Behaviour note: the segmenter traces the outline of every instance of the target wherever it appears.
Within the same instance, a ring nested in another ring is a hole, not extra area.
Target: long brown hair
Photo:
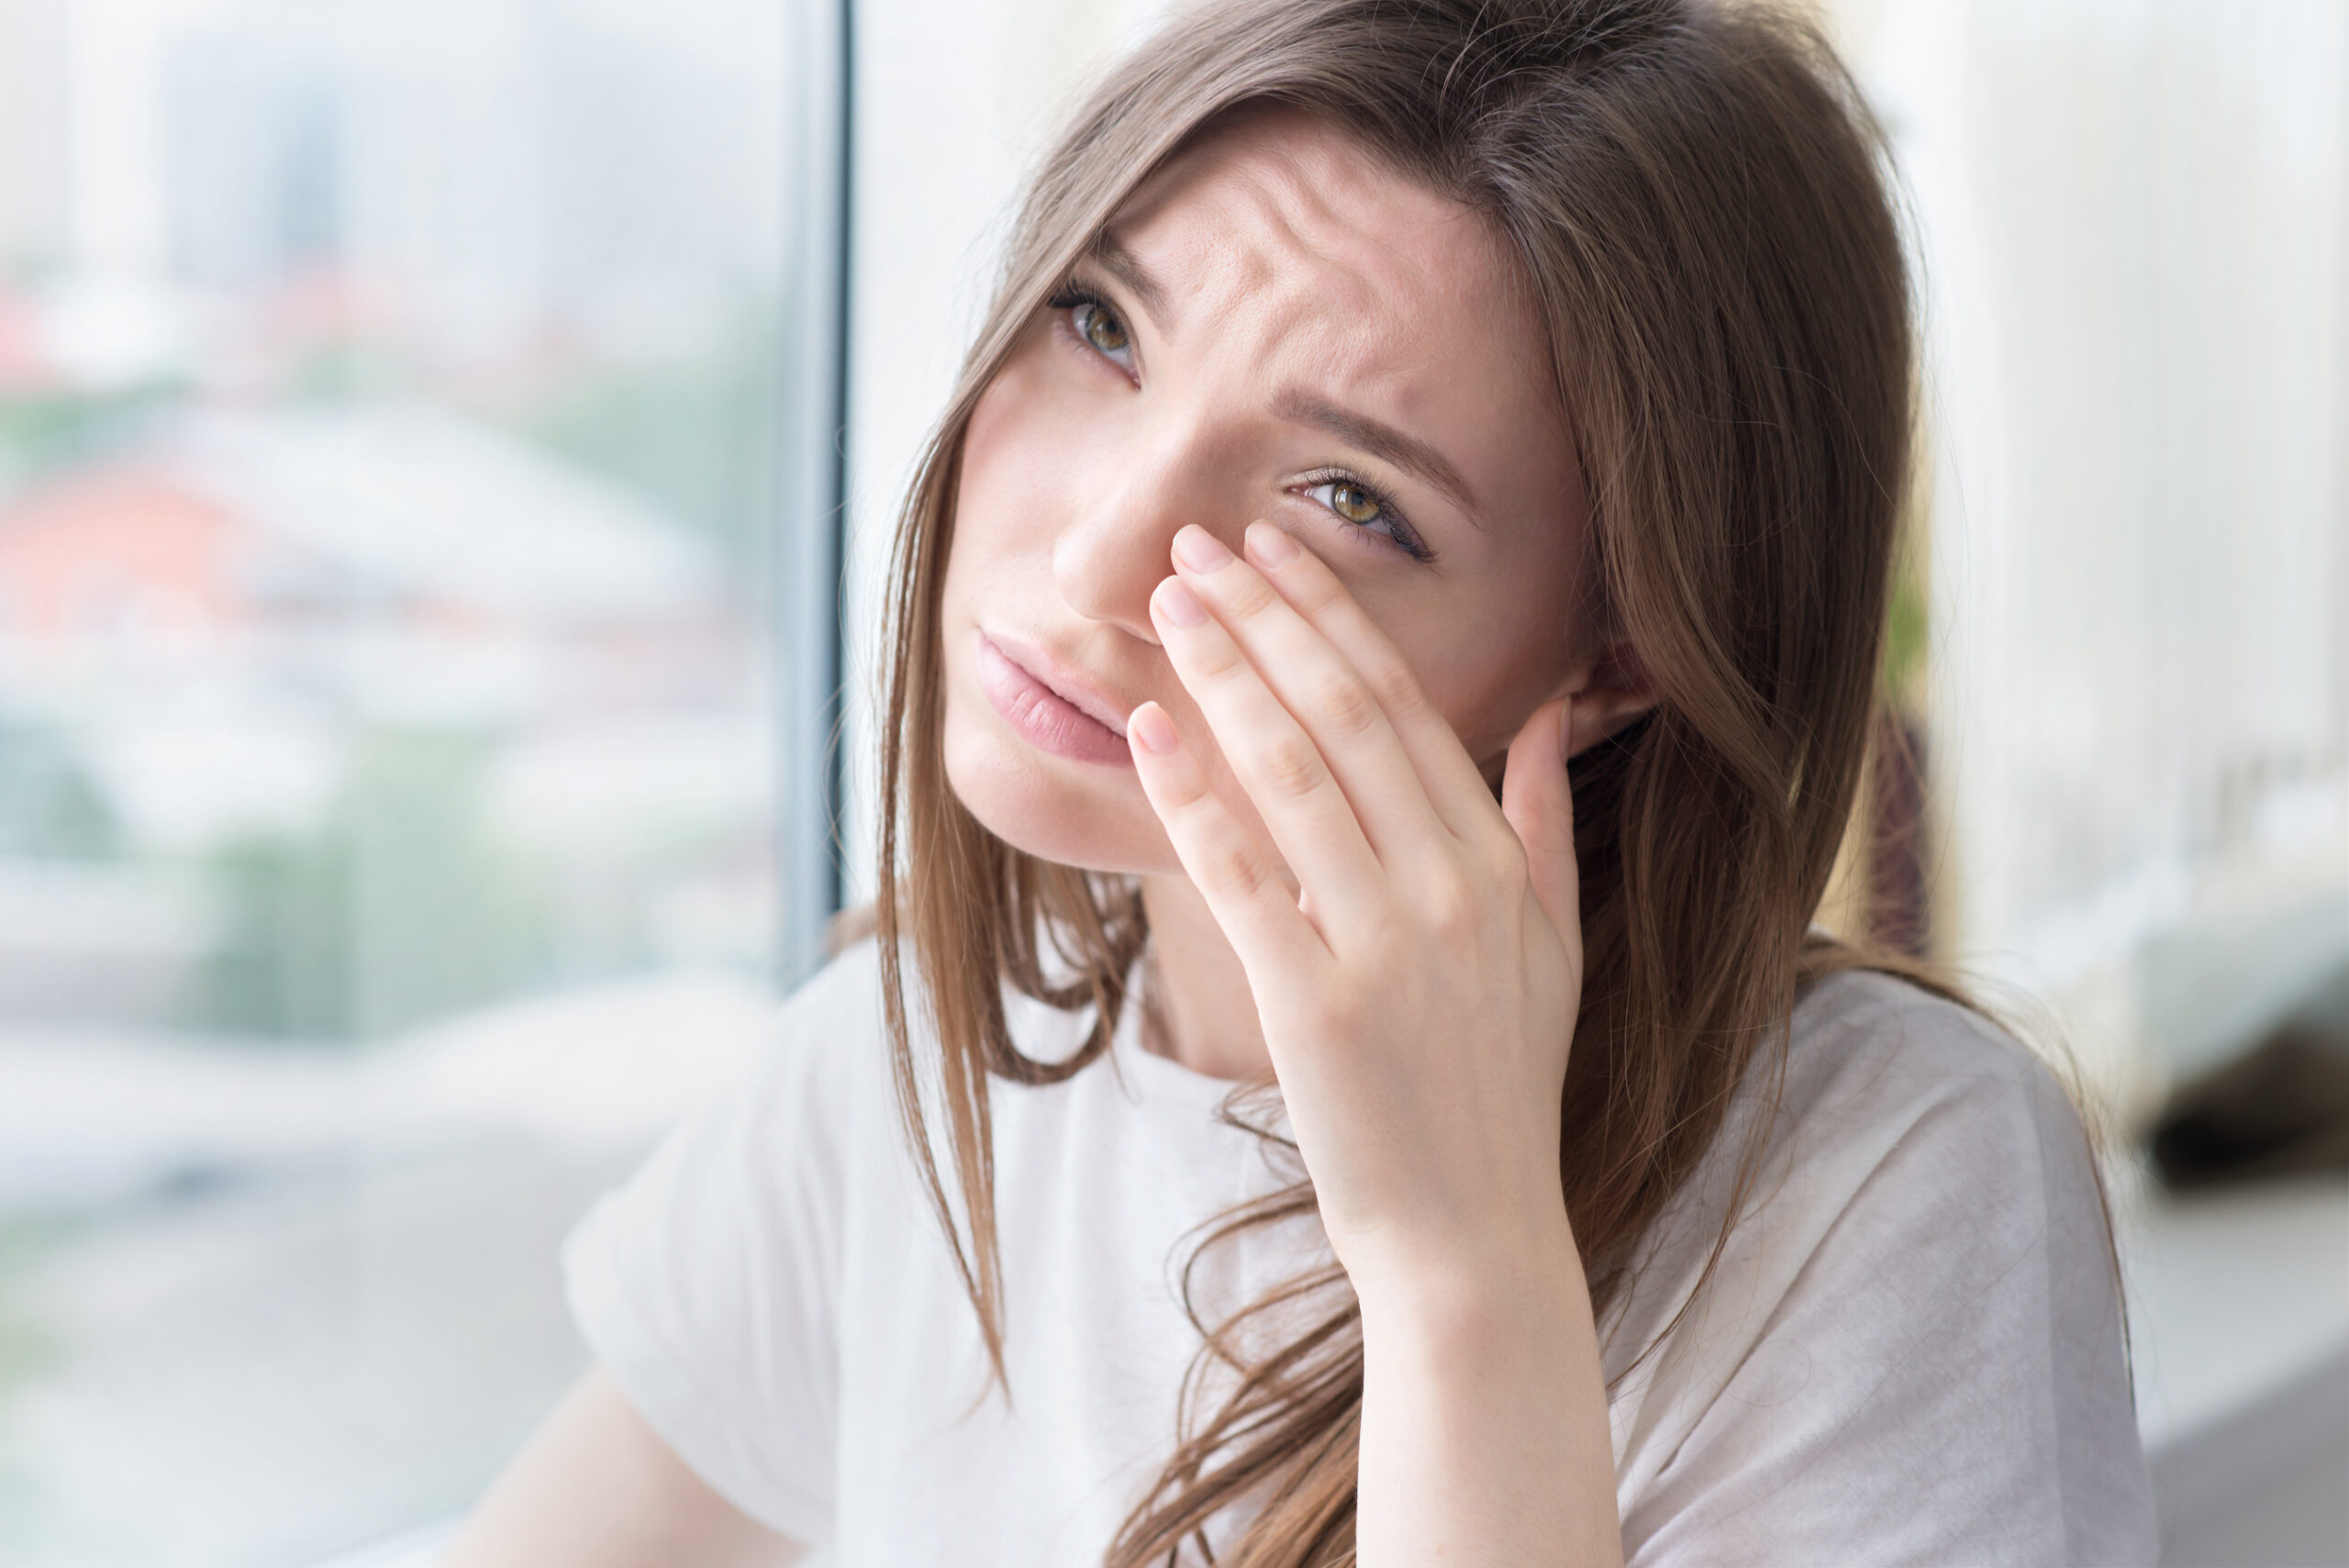
[[[992,1187],[990,1080],[1046,1084],[1083,1070],[1108,1048],[1148,932],[1131,882],[1040,862],[996,839],[956,799],[944,773],[939,610],[965,424],[1015,337],[1141,181],[1179,146],[1245,106],[1276,105],[1322,117],[1404,174],[1478,211],[1512,247],[1547,332],[1591,507],[1600,617],[1636,650],[1658,700],[1650,717],[1573,764],[1587,972],[1564,1099],[1561,1179],[1595,1303],[1602,1313],[1628,1289],[1641,1236],[1708,1152],[1740,1084],[1779,1067],[1798,988],[1854,954],[1806,936],[1846,826],[1870,733],[1895,538],[1911,459],[1913,378],[1909,297],[1878,136],[1845,73],[1808,21],[1771,8],[1683,0],[1253,0],[1182,15],[1100,84],[1034,179],[1003,279],[907,502],[893,561],[876,929],[900,1105],[918,1161],[1002,1379],[1002,1296]],[[1108,1553],[1118,1568],[1174,1560],[1217,1519],[1223,1563],[1351,1563],[1363,1350],[1352,1292],[1326,1267],[1213,1326],[1186,1390],[1177,1451]],[[1030,1060],[1006,1030],[1003,985],[1095,1016],[1088,1043],[1065,1062]],[[1297,1184],[1226,1218],[1208,1239],[1311,1213],[1310,1184]],[[916,1052],[899,940],[908,939],[937,1051]],[[941,1118],[962,1212],[950,1199],[930,1140]],[[1304,1308],[1307,1327],[1270,1340],[1256,1328]],[[1197,1401],[1210,1366],[1232,1373],[1219,1403]]]

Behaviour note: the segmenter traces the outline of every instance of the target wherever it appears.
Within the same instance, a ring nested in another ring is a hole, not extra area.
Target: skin
[[[943,602],[946,769],[957,795],[990,830],[1039,857],[1141,875],[1155,942],[1167,1054],[1217,1077],[1276,1076],[1334,1248],[1362,1302],[1365,1365],[1357,1540],[1362,1563],[1620,1562],[1612,1456],[1596,1331],[1558,1177],[1559,1101],[1583,973],[1564,755],[1627,724],[1649,705],[1633,660],[1588,617],[1586,507],[1541,330],[1508,251],[1480,217],[1388,170],[1341,132],[1286,111],[1232,123],[1160,170],[1126,205],[1074,281],[1094,297],[1033,317],[969,423]],[[489,1497],[452,1564],[788,1561],[789,1546],[756,1531],[666,1454],[609,1384],[593,1376]],[[1039,749],[988,700],[983,633],[1085,690],[1080,706],[1121,720],[1127,755],[1086,761]],[[1404,460],[1365,420],[1433,454],[1449,483]],[[701,1557],[646,1543],[708,1542]]]

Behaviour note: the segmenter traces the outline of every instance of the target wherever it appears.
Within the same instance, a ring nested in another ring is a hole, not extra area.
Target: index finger
[[[1284,598],[1353,665],[1386,715],[1440,818],[1461,837],[1487,830],[1494,808],[1491,790],[1447,720],[1434,707],[1406,660],[1326,564],[1311,550],[1293,548],[1285,552],[1258,532],[1279,535],[1271,523],[1256,522],[1246,530],[1247,557]]]

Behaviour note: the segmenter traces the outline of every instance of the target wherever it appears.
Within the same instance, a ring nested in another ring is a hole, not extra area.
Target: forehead
[[[1112,235],[1131,250],[1146,247],[1205,264],[1184,280],[1194,293],[1218,284],[1276,283],[1262,267],[1277,260],[1319,274],[1318,282],[1347,287],[1360,305],[1386,296],[1414,297],[1421,304],[1462,302],[1497,292],[1520,304],[1517,274],[1504,246],[1481,215],[1392,169],[1345,131],[1299,110],[1257,110],[1210,129],[1168,161],[1139,186],[1110,224]]]
[[[1525,443],[1563,445],[1563,422],[1542,330],[1512,250],[1484,215],[1397,172],[1341,129],[1296,110],[1254,113],[1209,131],[1144,181],[1110,223],[1108,235],[1158,285],[1166,335],[1194,351],[1209,347],[1232,375],[1302,384],[1434,439],[1490,475],[1484,453],[1521,467]]]

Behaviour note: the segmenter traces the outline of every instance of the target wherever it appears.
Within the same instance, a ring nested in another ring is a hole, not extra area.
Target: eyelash
[[[1294,488],[1323,510],[1348,533],[1381,540],[1423,563],[1433,561],[1434,556],[1386,492],[1352,472],[1341,468],[1330,468],[1309,473]],[[1360,490],[1377,506],[1381,517],[1393,531],[1390,535],[1375,533],[1371,522],[1357,523],[1338,514],[1332,506],[1311,496],[1308,492],[1333,484],[1342,484]]]
[[[1089,342],[1068,317],[1068,313],[1080,306],[1090,306],[1124,328],[1124,317],[1098,293],[1071,280],[1064,283],[1047,302],[1047,307],[1056,313],[1058,328],[1080,352],[1098,358],[1106,358],[1098,349]],[[1111,366],[1130,377],[1131,372],[1110,360]]]
[[[1370,548],[1394,547],[1424,564],[1435,558],[1386,492],[1347,469],[1331,467],[1309,473],[1291,490],[1309,500],[1350,535],[1385,542]],[[1076,350],[1091,356],[1106,358],[1070,321],[1067,313],[1081,306],[1090,306],[1124,326],[1124,317],[1097,292],[1072,280],[1066,282],[1047,300],[1047,307],[1057,314],[1056,326]],[[1330,506],[1310,496],[1309,492],[1337,483],[1359,489],[1375,504],[1393,533],[1375,533],[1369,523],[1356,523],[1340,515]],[[1112,360],[1111,367],[1125,371]]]
[[[1065,310],[1081,304],[1088,304],[1106,309],[1109,308],[1107,301],[1097,292],[1077,283],[1073,278],[1063,282],[1047,302],[1047,307],[1055,310]]]

